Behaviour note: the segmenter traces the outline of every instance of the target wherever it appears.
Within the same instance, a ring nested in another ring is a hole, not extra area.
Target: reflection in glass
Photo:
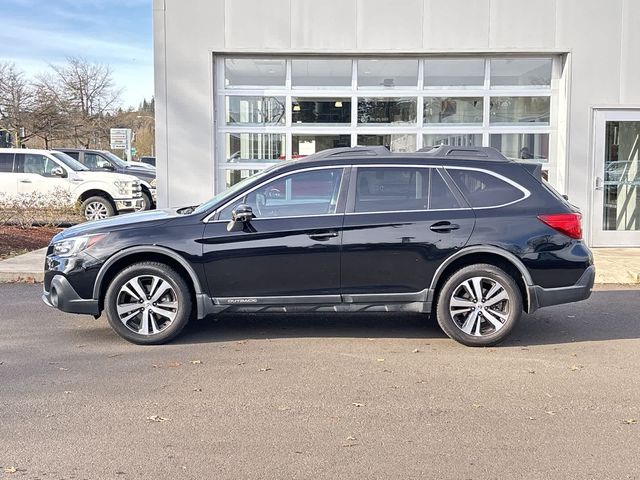
[[[417,88],[418,68],[418,59],[360,59],[358,62],[358,88],[377,87],[393,88],[396,87],[412,87]]]
[[[478,134],[462,133],[458,134],[452,133],[445,133],[441,134],[427,134],[423,135],[423,147],[432,146],[444,145],[459,146],[482,146],[482,134]]]
[[[225,58],[225,87],[242,86],[285,86],[285,60],[273,58]]]
[[[485,60],[474,58],[427,58],[425,61],[424,74],[424,87],[446,87],[453,86],[457,87],[476,86],[480,87],[484,85],[485,69]]]
[[[226,162],[231,163],[235,163],[250,162],[254,163],[259,162],[270,163],[285,159],[285,135],[281,134],[241,133],[227,133],[225,136],[225,148]]]
[[[301,158],[327,149],[341,147],[350,147],[350,135],[292,135],[292,159]]]
[[[303,124],[307,123],[332,125],[339,124],[349,124],[351,121],[351,98],[306,98],[292,97],[292,124]]]
[[[257,97],[235,96],[226,96],[226,121],[227,125],[237,124],[254,125],[273,125],[284,124],[285,120],[285,97]]]
[[[491,97],[490,102],[490,123],[514,124],[527,123],[549,124],[550,112],[550,97],[546,96],[538,96],[534,97]]]
[[[634,231],[640,231],[640,121],[607,121],[605,129],[604,189],[603,230]]]
[[[400,153],[405,152],[416,152],[416,134],[391,134],[389,135],[357,135],[357,142],[359,146],[385,146],[392,152],[396,152]]]
[[[293,87],[318,86],[316,87],[329,86],[351,86],[352,78],[352,60],[348,59],[305,59],[299,58],[292,60],[291,82]]]
[[[492,87],[501,86],[544,86],[549,87],[551,83],[551,76],[552,62],[551,58],[494,58],[490,60],[490,68],[491,74],[490,83]]]
[[[362,97],[358,99],[358,124],[391,124],[416,123],[417,119],[416,109],[417,107],[417,98],[370,98]]]
[[[476,124],[482,124],[483,118],[483,99],[480,97],[457,97],[453,98],[437,97],[425,97],[424,102],[424,122],[430,124],[437,123]]]
[[[248,170],[225,170],[226,178],[226,187],[227,189],[239,182],[259,172],[259,170]]]
[[[525,134],[494,134],[490,135],[490,146],[497,149],[508,158],[513,159],[522,159],[543,162],[548,162],[549,154],[549,134],[535,134],[531,133]]]

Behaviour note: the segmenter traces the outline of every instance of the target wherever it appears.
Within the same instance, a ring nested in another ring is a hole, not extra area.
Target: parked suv
[[[154,208],[156,203],[156,170],[145,165],[131,165],[109,151],[100,150],[65,148],[55,150],[65,153],[84,165],[92,171],[113,172],[136,176],[139,180],[142,188],[142,201],[141,210],[148,210]]]
[[[113,173],[105,174],[93,172],[72,158],[62,152],[31,149],[0,149],[0,192],[11,196],[19,194],[36,192],[49,193],[61,189],[71,192],[73,198],[81,203],[82,212],[87,220],[103,219],[120,213],[139,209],[142,202],[142,195],[140,183],[134,176]]]
[[[545,306],[582,300],[590,296],[595,273],[590,251],[581,240],[580,213],[540,179],[540,165],[521,164],[508,160],[492,148],[439,147],[425,152],[392,155],[385,147],[333,149],[262,171],[199,206],[155,211],[70,228],[54,237],[47,252],[43,301],[63,311],[99,315],[104,310],[113,329],[126,340],[142,344],[159,344],[174,338],[191,318],[226,312],[421,312],[435,315],[446,335],[468,346],[487,346],[505,339],[525,311],[530,313]]]

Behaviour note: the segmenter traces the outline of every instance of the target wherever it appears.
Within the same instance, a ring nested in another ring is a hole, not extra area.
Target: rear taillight
[[[563,213],[559,214],[539,215],[537,218],[541,221],[557,231],[573,239],[582,239],[581,217],[581,213]]]

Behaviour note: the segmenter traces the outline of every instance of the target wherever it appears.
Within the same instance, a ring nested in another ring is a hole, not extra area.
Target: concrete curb
[[[44,279],[44,263],[47,249],[45,248],[0,261],[0,283],[31,283],[42,282]]]

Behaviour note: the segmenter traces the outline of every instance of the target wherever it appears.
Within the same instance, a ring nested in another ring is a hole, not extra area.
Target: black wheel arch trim
[[[520,273],[525,283],[525,290],[527,293],[526,306],[531,307],[531,297],[528,289],[533,285],[533,281],[529,272],[523,263],[517,256],[510,252],[501,248],[493,246],[485,246],[477,245],[473,246],[465,247],[451,255],[443,262],[437,268],[432,279],[429,289],[429,301],[433,301],[436,291],[436,287],[445,269],[453,262],[467,255],[480,253],[487,254],[493,254],[501,256],[511,263]]]
[[[105,277],[111,266],[120,260],[129,256],[140,253],[153,253],[165,255],[178,262],[187,272],[193,285],[194,291],[197,296],[204,293],[199,279],[193,267],[178,253],[168,248],[154,245],[148,245],[146,246],[140,246],[130,247],[120,251],[109,258],[101,267],[96,277],[93,290],[93,298],[99,300],[102,284]]]

